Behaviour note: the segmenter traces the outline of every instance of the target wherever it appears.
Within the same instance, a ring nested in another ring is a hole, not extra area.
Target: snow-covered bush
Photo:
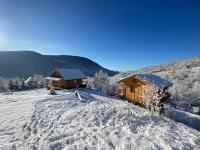
[[[8,83],[9,80],[4,78],[0,78],[0,90],[5,90],[9,89],[9,81]]]
[[[101,70],[99,71],[94,75],[96,76],[92,78],[88,78],[87,81],[87,87],[89,88],[98,90],[110,95],[114,95],[115,93],[116,85],[111,81],[109,76]]]
[[[54,87],[52,86],[50,89],[49,94],[54,95],[56,95],[56,92]]]

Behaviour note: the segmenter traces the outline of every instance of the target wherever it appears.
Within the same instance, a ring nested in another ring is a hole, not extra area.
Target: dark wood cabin
[[[149,96],[151,92],[157,92],[161,91],[164,92],[168,87],[172,86],[172,83],[164,79],[163,79],[156,75],[150,74],[136,74],[122,79],[117,82],[121,85],[122,85],[122,94],[123,98],[136,104],[142,105],[144,104],[146,99],[144,98]]]
[[[87,84],[83,83],[83,79],[86,79],[86,77],[82,71],[77,69],[55,69],[48,75],[49,76],[45,78],[50,81],[51,85],[52,86],[58,89],[68,89],[81,87],[85,87],[86,85]]]

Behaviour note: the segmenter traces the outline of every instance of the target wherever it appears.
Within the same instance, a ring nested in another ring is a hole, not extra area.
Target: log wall
[[[132,77],[127,79],[126,79],[122,81],[124,85],[123,88],[123,95],[126,100],[127,98],[127,100],[137,104],[143,105],[144,103],[144,97],[149,95],[148,94],[148,93],[145,91],[149,89],[150,90],[154,89],[154,87],[148,83],[136,77]]]

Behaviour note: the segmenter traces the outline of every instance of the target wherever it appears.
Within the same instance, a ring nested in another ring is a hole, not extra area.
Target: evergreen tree
[[[13,90],[14,86],[13,88],[13,83],[11,79],[9,81],[9,86],[10,90]]]
[[[25,83],[24,79],[23,81],[22,79],[22,89],[25,89],[26,88]]]

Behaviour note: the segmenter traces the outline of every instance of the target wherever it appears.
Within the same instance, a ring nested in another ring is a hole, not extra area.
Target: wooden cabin
[[[163,79],[156,75],[150,74],[136,74],[122,79],[117,82],[121,85],[122,85],[122,94],[123,98],[136,104],[142,105],[144,104],[146,99],[144,99],[150,95],[150,92],[154,92],[165,91],[168,87],[172,86],[172,83],[164,79]]]
[[[81,87],[85,87],[87,85],[83,83],[83,79],[86,79],[86,77],[82,71],[77,69],[64,69],[60,68],[62,69],[55,69],[45,78],[50,81],[51,85],[52,86],[56,88],[57,89],[68,89]]]

